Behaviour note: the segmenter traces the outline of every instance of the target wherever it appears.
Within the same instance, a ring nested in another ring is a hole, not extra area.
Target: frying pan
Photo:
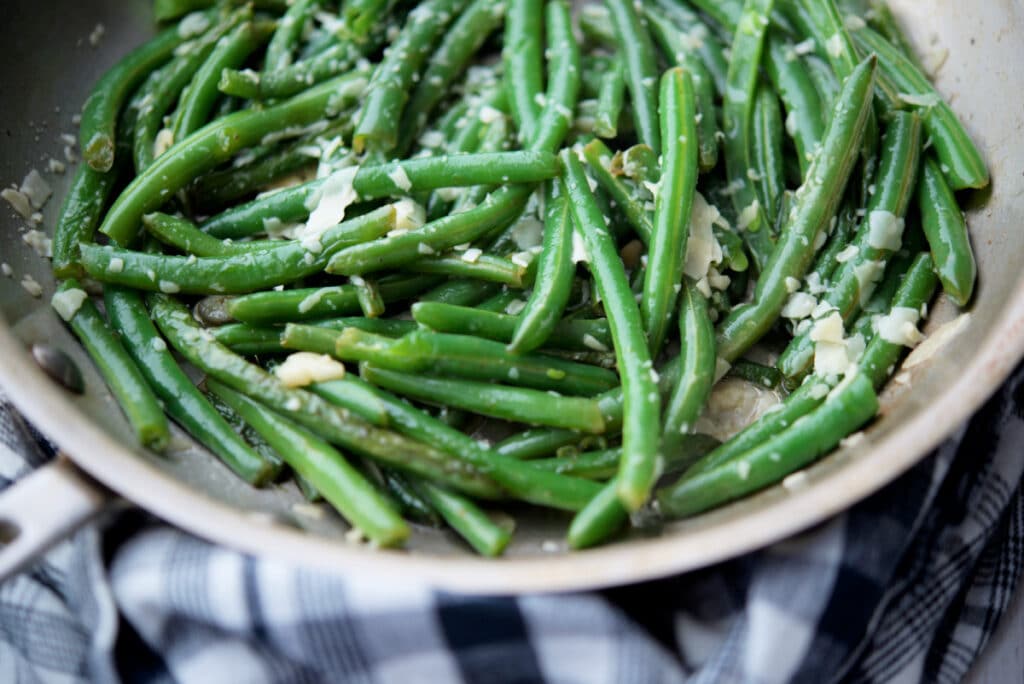
[[[669,524],[657,534],[636,534],[607,547],[569,554],[561,541],[567,520],[562,514],[527,512],[520,517],[517,535],[505,558],[494,561],[474,558],[447,533],[419,531],[405,551],[377,551],[345,541],[345,524],[333,514],[303,505],[300,493],[290,485],[258,491],[245,486],[205,452],[180,439],[181,447],[162,457],[140,449],[92,365],[47,305],[54,285],[48,266],[19,237],[24,223],[0,207],[0,259],[13,267],[13,278],[0,278],[0,384],[24,415],[60,446],[66,456],[0,495],[0,577],[13,572],[120,497],[181,528],[219,544],[297,564],[420,581],[434,587],[466,593],[509,593],[578,590],[634,582],[701,567],[766,545],[820,522],[885,485],[918,461],[972,413],[997,388],[1024,353],[1024,296],[1019,269],[1024,250],[1024,85],[1020,39],[1024,32],[1024,7],[1012,0],[978,2],[891,0],[894,9],[927,62],[939,64],[938,83],[985,152],[994,179],[991,189],[966,197],[981,282],[970,314],[934,355],[884,392],[882,414],[859,443],[846,446],[809,469],[804,487],[775,489],[695,519]],[[0,27],[3,147],[0,151],[0,182],[18,182],[31,167],[45,168],[45,157],[62,157],[61,133],[74,132],[70,119],[98,75],[151,31],[149,3],[139,0],[46,3],[8,0]],[[84,372],[87,392],[74,397],[43,374],[25,350],[39,341],[67,350]],[[929,332],[961,313],[942,298],[933,308]],[[45,225],[52,228],[68,177],[55,179],[56,196],[47,208]],[[28,274],[44,286],[42,298],[31,297],[19,283]],[[106,31],[96,47],[87,38],[100,23]]]

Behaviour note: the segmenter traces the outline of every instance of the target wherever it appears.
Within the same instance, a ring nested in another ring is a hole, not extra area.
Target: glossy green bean
[[[665,410],[662,434],[662,449],[665,454],[671,454],[678,450],[700,416],[710,396],[715,378],[717,358],[715,344],[714,329],[708,315],[707,302],[690,282],[685,282],[680,298],[679,323],[681,345],[679,381]]]
[[[345,457],[324,440],[217,380],[209,380],[209,387],[219,397],[242,415],[297,473],[312,484],[342,516],[374,542],[384,547],[401,545],[409,536],[411,530],[390,504],[360,472],[346,461]]]
[[[687,54],[695,53],[699,61],[707,70],[712,79],[714,90],[720,95],[724,94],[727,81],[728,61],[725,56],[725,47],[718,36],[712,32],[701,16],[685,4],[676,0],[655,0],[649,5],[645,3],[645,11],[650,20],[652,10],[661,17],[672,23],[688,40],[684,40],[683,44],[687,49]]]
[[[542,346],[550,339],[563,315],[570,296],[575,272],[575,265],[572,259],[573,228],[570,209],[557,181],[550,181],[546,187],[544,241],[533,289],[524,309],[515,325],[515,332],[507,348],[511,353],[518,354],[530,352]]]
[[[512,539],[511,531],[493,522],[486,513],[476,506],[470,499],[453,493],[430,483],[423,483],[418,485],[417,489],[441,515],[447,523],[463,537],[470,546],[480,554],[487,557],[499,557]]]
[[[769,32],[766,53],[765,68],[786,109],[786,129],[795,145],[802,176],[806,175],[812,157],[824,134],[825,124],[822,112],[831,109],[833,101],[823,102],[804,62],[776,28]]]
[[[508,100],[521,142],[531,140],[540,117],[541,106],[538,101],[544,90],[543,51],[543,10],[541,0],[509,0],[505,25],[504,44],[502,55]]]
[[[658,72],[656,52],[646,25],[642,21],[632,0],[605,0],[616,35],[625,68],[627,90],[630,94],[638,139],[659,154],[662,145],[658,114]]]
[[[139,441],[144,447],[157,451],[165,450],[170,441],[170,434],[167,420],[158,400],[140,370],[126,350],[119,338],[114,334],[93,302],[89,299],[76,280],[70,279],[58,286],[56,297],[70,298],[76,296],[81,297],[79,306],[73,310],[63,307],[62,316],[90,356],[125,415]]]
[[[479,206],[459,214],[453,214],[430,223],[417,230],[346,248],[333,257],[327,267],[326,272],[337,275],[363,275],[367,273],[396,268],[477,239],[508,224],[520,214],[532,189],[526,186],[507,186],[493,193]]]
[[[86,164],[79,167],[69,188],[60,212],[52,243],[52,269],[57,278],[79,277],[85,274],[80,263],[79,243],[92,241],[96,229],[100,224],[103,211],[119,179],[119,174],[113,170],[106,173],[99,172]]]
[[[395,207],[388,205],[366,215],[344,222],[317,235],[311,235],[301,240],[281,242],[279,246],[222,257],[188,257],[153,254],[90,244],[81,244],[82,266],[96,280],[149,291],[161,291],[169,293],[214,294],[247,293],[300,279],[322,271],[330,258],[348,245],[362,243],[385,234],[395,227]]]
[[[264,55],[263,72],[268,73],[285,68],[292,64],[294,50],[301,39],[307,23],[320,3],[320,0],[295,0],[290,5],[278,24],[271,38]],[[238,64],[225,64],[223,68],[236,68]]]
[[[598,104],[594,127],[594,134],[601,138],[610,139],[617,137],[619,124],[623,111],[625,95],[625,77],[622,59],[617,54],[607,71],[602,78],[598,95]]]
[[[584,156],[598,184],[611,198],[630,223],[642,242],[649,245],[653,231],[653,221],[643,203],[636,198],[622,180],[614,175],[611,170],[613,159],[612,153],[602,141],[594,139],[584,147]]]
[[[527,268],[506,258],[485,254],[468,258],[463,254],[456,254],[448,256],[423,258],[414,262],[407,267],[412,272],[441,275],[459,278],[468,278],[480,281],[495,283],[521,290],[528,280]]]
[[[601,435],[606,429],[598,401],[576,397],[566,397],[532,389],[504,386],[466,380],[443,379],[398,372],[373,366],[365,366],[362,373],[364,378],[376,385],[411,398],[432,403],[439,403],[475,413],[514,422],[560,428]]]
[[[561,154],[565,171],[563,182],[577,228],[584,242],[588,263],[608,318],[622,382],[624,401],[623,459],[619,477],[618,496],[629,511],[637,510],[646,502],[657,476],[660,400],[655,379],[652,375],[653,365],[643,331],[639,310],[626,278],[622,261],[588,183],[582,164],[573,153],[566,151]]]
[[[133,181],[109,210],[100,230],[118,244],[124,246],[130,244],[137,234],[142,216],[161,207],[172,194],[185,187],[193,178],[227,160],[240,150],[259,143],[268,134],[291,127],[303,127],[322,120],[353,104],[367,83],[359,71],[325,83],[279,105],[260,110],[246,110],[227,116],[204,127],[163,155]]]
[[[840,264],[830,279],[830,286],[822,299],[839,312],[845,322],[850,322],[870,298],[883,273],[886,262],[902,245],[903,219],[916,189],[921,147],[921,120],[914,114],[896,112],[885,135],[881,160],[874,184],[875,190],[865,210],[865,217],[847,249],[855,252],[851,257]],[[795,336],[779,358],[778,367],[789,380],[798,378],[808,371],[813,361],[815,346],[808,333]]]
[[[714,469],[685,473],[679,482],[657,495],[663,514],[672,517],[689,517],[747,495],[777,482],[831,450],[846,436],[872,419],[878,411],[879,404],[871,382],[864,374],[858,373],[831,392],[821,406],[794,423],[792,427],[728,463]]]
[[[451,279],[424,293],[419,298],[420,302],[461,307],[473,307],[500,292],[502,287],[494,283],[483,283],[474,280],[458,279]],[[455,332],[457,331],[438,330],[442,332]]]
[[[655,200],[655,209],[640,309],[651,357],[657,357],[660,353],[679,299],[678,288],[683,286],[683,275],[693,202],[698,178],[698,141],[696,123],[696,99],[692,80],[687,70],[677,67],[667,71],[660,82],[660,124],[664,150],[661,176]]]
[[[571,5],[565,0],[548,0],[545,13],[548,63],[547,78],[547,90],[537,124],[530,137],[529,149],[555,152],[561,147],[574,121],[581,85],[581,56],[573,30]]]
[[[262,292],[231,299],[224,304],[226,317],[230,320],[260,325],[303,320],[314,320],[336,316],[351,316],[360,312],[355,288],[349,285],[279,291]],[[421,292],[437,284],[439,279],[433,276],[413,275],[403,275],[390,278],[383,278],[378,281],[382,296],[387,303],[402,301],[418,296]]]
[[[928,242],[943,289],[959,306],[964,307],[971,301],[977,274],[977,269],[964,216],[948,183],[940,163],[931,155],[924,159],[917,191],[918,206],[921,214],[921,223]]]
[[[385,17],[389,14],[396,3],[396,0],[352,0],[345,4],[342,11],[347,32],[359,41],[365,41],[370,34],[374,26],[384,22]]]
[[[249,363],[215,341],[210,333],[198,326],[187,309],[165,295],[153,295],[147,298],[154,320],[168,341],[184,358],[212,378],[245,395],[258,398],[260,402],[336,445],[389,466],[449,485],[465,493],[484,498],[494,498],[500,493],[493,481],[473,468],[445,454],[396,434],[380,429],[308,392],[287,387],[276,378],[259,367]]]
[[[180,18],[192,12],[207,9],[214,5],[215,0],[154,0],[153,5],[153,11],[154,17],[157,22],[164,22]]]
[[[769,219],[779,216],[783,194],[786,188],[783,154],[783,130],[778,97],[772,89],[762,82],[757,89],[752,115],[750,143],[751,147],[751,158],[755,189]]]
[[[353,148],[357,153],[368,150],[386,154],[397,145],[400,122],[415,79],[422,65],[455,16],[465,8],[469,0],[424,0],[409,13],[403,28],[385,52],[383,58],[375,69],[362,104],[352,143]]]
[[[730,363],[744,354],[776,321],[789,295],[786,285],[787,278],[801,279],[813,261],[815,240],[835,214],[854,164],[869,116],[873,91],[875,61],[873,57],[864,61],[844,85],[822,144],[822,148],[808,170],[807,179],[798,191],[775,248],[758,281],[753,302],[736,307],[719,326],[717,338],[720,357]]]
[[[621,528],[628,520],[628,514],[621,501],[619,493],[620,483],[619,478],[613,478],[601,490],[573,519],[567,534],[567,540],[569,547],[575,550],[581,550],[601,543]]]
[[[112,325],[118,332],[123,343],[150,386],[159,397],[167,413],[196,439],[211,450],[236,474],[250,484],[261,486],[271,480],[278,470],[276,466],[249,447],[210,404],[176,362],[152,322],[140,293],[122,288],[106,288],[104,294],[105,309]]]

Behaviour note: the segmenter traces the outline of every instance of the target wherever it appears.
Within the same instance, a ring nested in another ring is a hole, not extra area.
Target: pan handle
[[[0,493],[0,583],[24,569],[53,546],[87,523],[108,507],[112,500],[112,495],[76,467],[64,456],[59,456],[54,460]]]

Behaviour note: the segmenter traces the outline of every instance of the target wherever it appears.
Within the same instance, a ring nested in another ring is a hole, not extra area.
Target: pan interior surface
[[[632,582],[703,566],[770,543],[836,513],[897,477],[953,430],[996,389],[1024,352],[1024,291],[1020,288],[1019,255],[1024,253],[1024,176],[1024,88],[1018,44],[1024,33],[1024,15],[1012,0],[966,3],[944,0],[928,3],[894,0],[890,2],[926,64],[936,67],[937,83],[986,155],[993,178],[992,187],[968,197],[968,216],[981,277],[970,316],[933,356],[910,369],[884,392],[882,416],[857,444],[845,447],[809,469],[806,485],[795,491],[779,487],[696,519],[670,524],[656,533],[637,534],[606,547],[572,555],[565,551],[566,514],[514,510],[518,530],[505,558],[493,562],[474,558],[453,536],[419,528],[405,552],[378,552],[345,541],[346,525],[325,507],[308,505],[293,485],[252,490],[178,432],[175,449],[159,457],[134,446],[130,431],[91,363],[48,305],[54,284],[48,264],[21,240],[27,224],[5,206],[0,207],[1,257],[13,274],[0,279],[0,382],[19,408],[85,470],[119,494],[171,522],[212,541],[285,560],[355,572],[402,575],[455,591],[495,593],[572,590]],[[6,4],[7,20],[0,27],[6,58],[1,64],[4,146],[0,161],[0,183],[18,183],[32,167],[44,172],[50,158],[65,161],[63,134],[76,134],[72,119],[97,76],[152,32],[149,2],[114,0],[48,5],[15,0]],[[33,364],[26,348],[39,341],[70,352],[85,374],[86,395],[76,398],[52,384]],[[44,212],[43,226],[50,234],[73,168],[63,176],[46,174],[56,192]],[[936,302],[926,332],[933,331],[962,314],[943,297]],[[28,277],[42,286],[42,297],[33,297],[22,284]]]

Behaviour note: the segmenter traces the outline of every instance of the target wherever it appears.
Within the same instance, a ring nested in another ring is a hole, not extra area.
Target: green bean
[[[490,153],[508,149],[510,143],[510,127],[506,116],[499,116],[485,126],[476,152]],[[478,206],[488,195],[499,189],[499,185],[475,185],[459,193],[455,201],[450,206],[447,213],[452,214],[462,213]],[[434,220],[442,217],[443,211],[436,216],[427,218]],[[439,210],[448,205],[445,203],[435,208]]]
[[[725,56],[725,47],[717,35],[712,32],[700,16],[684,4],[675,0],[654,0],[653,6],[644,6],[649,20],[654,14],[674,25],[681,37],[688,39],[679,43],[679,47],[684,47],[688,57],[694,52],[695,61],[703,65],[711,77],[714,88],[719,94],[724,94],[727,81],[728,61]]]
[[[444,32],[453,18],[468,4],[468,0],[425,0],[409,13],[404,27],[386,51],[382,60],[377,66],[367,90],[352,142],[353,148],[358,154],[367,149],[385,154],[397,146],[400,121],[415,78],[434,45]]]
[[[476,154],[461,154],[405,160],[361,167],[352,182],[359,199],[364,201],[392,196],[414,195],[441,188],[540,182],[560,175],[560,167],[557,157],[550,153],[537,151],[520,151]],[[329,179],[319,179],[297,186],[278,191],[270,195],[228,210],[202,224],[202,230],[216,237],[235,239],[263,231],[268,221],[287,223],[305,221],[311,212],[307,205]]]
[[[280,337],[281,329],[273,327],[257,327],[244,324],[228,324],[210,330],[216,340],[237,354],[248,355],[274,354],[284,351],[280,343]]]
[[[863,48],[878,55],[882,76],[886,81],[891,82],[893,91],[898,93],[897,98],[903,95],[915,102],[927,102],[916,106],[920,110],[926,129],[940,163],[939,167],[952,190],[986,187],[989,181],[989,173],[982,156],[957,116],[923,74],[914,67],[913,63],[883,38],[870,29],[865,28],[855,32],[855,38]]]
[[[344,5],[343,11],[346,30],[357,40],[365,40],[375,25],[382,23],[384,19],[390,12],[396,3],[396,0],[352,0]]]
[[[658,115],[658,73],[656,53],[647,27],[638,15],[637,10],[631,0],[605,0],[615,32],[625,68],[626,82],[631,98],[636,128],[640,142],[648,145],[658,155],[661,151],[661,139]]]
[[[151,72],[135,100],[136,114],[134,129],[133,155],[137,174],[148,168],[161,150],[156,149],[158,145],[158,133],[164,125],[165,116],[205,62],[221,37],[241,22],[247,22],[251,17],[251,7],[234,12],[197,38],[194,42],[185,44],[175,52],[176,56],[164,67]]]
[[[920,313],[931,299],[938,284],[938,279],[930,253],[921,253],[914,259],[891,301],[890,311],[897,309],[911,309]],[[905,349],[904,345],[891,342],[880,335],[875,335],[868,344],[858,363],[861,370],[874,384],[876,388],[880,388],[892,373],[893,367]]]
[[[412,315],[419,324],[438,332],[475,336],[499,342],[511,343],[515,336],[519,319],[515,316],[448,304],[422,300],[411,307]],[[612,343],[609,329],[606,321],[602,319],[564,319],[555,323],[553,330],[541,347],[571,351],[601,351],[611,349]]]
[[[234,410],[208,389],[203,381],[201,389],[204,399],[229,426],[236,435],[241,438],[244,444],[270,465],[272,471],[268,481],[276,482],[285,470],[287,466],[279,454]],[[299,485],[308,501],[312,501],[320,496],[313,486],[307,482]]]
[[[964,216],[947,182],[941,165],[933,156],[925,157],[917,192],[918,202],[922,224],[935,264],[936,270],[945,292],[961,307],[966,306],[972,297],[977,270]]]
[[[271,38],[265,53],[263,71],[268,73],[290,66],[293,60],[293,50],[300,40],[306,24],[319,4],[321,0],[295,0],[288,8],[278,25]],[[224,65],[225,68],[236,68],[236,65]]]
[[[744,6],[743,0],[691,0],[694,6],[706,14],[724,30],[728,32],[735,32],[736,28],[742,17]]]
[[[126,417],[140,443],[145,447],[157,451],[163,451],[170,443],[170,434],[166,417],[157,399],[142,373],[119,340],[107,325],[94,303],[89,299],[76,280],[68,279],[57,288],[57,302],[64,297],[64,302],[58,310],[89,354]],[[77,308],[67,306],[76,302],[81,302]]]
[[[645,7],[645,13],[653,35],[661,46],[669,61],[685,68],[691,77],[695,99],[695,113],[700,169],[705,172],[710,171],[718,164],[718,135],[717,115],[715,105],[715,85],[711,75],[698,54],[692,48],[692,38],[685,34],[664,14],[652,7]]]
[[[157,22],[164,22],[180,18],[195,11],[204,10],[211,7],[215,4],[215,0],[154,0],[153,7],[153,11],[154,17]]]
[[[609,49],[617,48],[618,41],[612,21],[609,9],[604,4],[584,3],[579,12],[579,22],[581,31],[586,39],[590,42]]]
[[[593,546],[603,541],[612,535],[628,521],[628,514],[621,501],[619,493],[620,482],[617,477],[608,482],[594,498],[573,519],[567,535],[568,545],[576,551]]]
[[[235,242],[231,240],[220,240],[200,231],[190,220],[158,212],[143,216],[143,223],[148,233],[164,244],[177,248],[184,252],[201,257],[221,257],[245,254],[280,246],[281,242],[268,240]]]
[[[840,82],[845,81],[855,69],[860,61],[859,57],[848,30],[834,0],[793,0],[786,5],[791,19],[797,24],[804,35],[814,39],[816,53],[823,59],[828,61]]]
[[[771,218],[759,201],[756,190],[748,176],[748,171],[752,166],[752,146],[750,138],[756,90],[768,19],[774,5],[774,0],[745,0],[742,15],[738,21],[733,43],[722,110],[726,168],[734,207],[737,215],[737,228],[742,231],[756,265],[761,272],[766,269],[772,247],[770,236]]]
[[[169,60],[180,45],[191,37],[180,27],[172,27],[162,32],[156,37],[132,52],[104,74],[94,88],[83,107],[79,135],[80,145],[84,159],[91,168],[100,173],[107,173],[114,167],[118,117],[127,99],[140,83],[155,69]],[[203,22],[208,26],[213,17],[213,13],[205,13]]]
[[[408,520],[439,529],[444,524],[437,512],[430,504],[414,487],[413,481],[402,473],[388,469],[378,469],[381,480],[391,499],[397,506],[402,516]]]
[[[339,513],[374,542],[385,547],[401,545],[411,533],[407,525],[392,507],[344,456],[326,442],[299,426],[217,380],[208,380],[210,389],[245,418],[294,470],[311,483]]]
[[[881,278],[885,263],[900,246],[903,230],[903,220],[917,184],[921,145],[921,120],[914,114],[896,112],[893,116],[883,142],[883,153],[875,183],[875,193],[869,199],[864,218],[848,249],[856,250],[854,255],[839,266],[833,275],[829,290],[822,298],[839,312],[845,322],[849,322],[870,298],[877,283]],[[788,379],[798,378],[807,371],[813,361],[814,347],[809,332],[794,338],[779,358],[778,367]],[[961,216],[957,206],[956,215]]]
[[[623,181],[615,176],[611,170],[613,158],[611,153],[602,141],[594,139],[584,147],[584,156],[599,186],[608,193],[618,208],[622,211],[642,242],[649,245],[653,229],[653,222],[643,204],[635,198]]]
[[[662,450],[667,454],[677,451],[701,414],[710,396],[715,379],[716,367],[716,355],[714,329],[708,315],[707,302],[691,283],[685,282],[681,296],[679,326],[681,343],[680,358],[680,379],[665,410],[662,434]]]
[[[290,321],[313,320],[334,316],[345,316],[357,314],[360,310],[355,288],[349,285],[256,293],[232,299],[226,303],[226,312],[230,320],[261,325]],[[438,279],[432,276],[404,275],[378,281],[382,296],[389,303],[406,300],[437,284]]]
[[[382,430],[308,392],[286,387],[277,378],[234,354],[214,340],[208,332],[198,326],[187,309],[165,295],[148,296],[149,306],[155,321],[171,345],[187,360],[210,377],[247,396],[258,397],[260,402],[334,444],[375,461],[454,487],[460,491],[484,498],[494,498],[499,492],[493,481],[465,463],[456,462],[448,455],[393,433]]]
[[[594,128],[594,134],[601,138],[612,139],[618,136],[619,121],[623,112],[625,93],[625,77],[622,59],[617,54],[607,72],[603,75],[598,96],[598,105]]]
[[[527,280],[527,268],[508,259],[491,255],[472,255],[471,260],[464,252],[462,256],[433,257],[421,259],[409,265],[408,269],[413,272],[467,278],[500,284],[521,290]]]
[[[619,497],[628,510],[636,510],[646,502],[657,476],[657,469],[660,398],[652,372],[653,368],[637,305],[625,275],[623,264],[590,188],[581,163],[573,153],[565,150],[561,156],[565,170],[563,181],[576,225],[584,242],[588,263],[608,318],[622,382],[624,399],[624,428],[623,457],[617,490]]]
[[[777,94],[763,82],[757,89],[751,122],[752,126],[750,142],[752,167],[756,178],[754,184],[759,196],[759,200],[769,218],[779,216],[782,198],[786,188],[783,155],[782,123]]]
[[[223,94],[250,100],[264,101],[291,97],[347,72],[356,66],[370,47],[377,47],[376,42],[371,46],[360,46],[348,41],[343,41],[332,45],[317,55],[300,61],[286,68],[263,74],[248,70],[225,69],[221,73],[218,88]]]
[[[584,438],[577,431],[543,428],[537,428],[524,430],[500,442],[493,447],[497,453],[519,460],[527,460],[549,456],[564,447],[577,444]]]
[[[118,244],[124,246],[130,244],[136,235],[143,215],[159,208],[169,196],[181,189],[196,176],[229,159],[240,150],[258,143],[268,134],[291,127],[306,126],[350,106],[362,91],[366,82],[358,72],[328,82],[281,104],[261,110],[246,110],[227,116],[204,127],[163,155],[133,181],[110,209],[100,230]]]
[[[55,276],[59,278],[77,277],[85,274],[79,262],[79,243],[91,241],[102,217],[102,213],[113,190],[119,181],[119,174],[113,170],[106,173],[98,172],[87,164],[79,167],[68,191],[60,212],[52,243],[52,266]]]
[[[781,480],[791,473],[809,464],[832,449],[846,436],[873,418],[878,411],[879,403],[870,380],[859,372],[829,394],[823,405],[795,423],[792,427],[740,456],[734,461],[713,469],[684,474],[681,480],[670,488],[659,492],[658,497],[662,512],[671,517],[689,517],[747,495]]]
[[[570,296],[575,272],[575,265],[572,259],[572,224],[569,207],[564,196],[560,191],[560,183],[549,181],[546,192],[544,242],[533,290],[524,309],[515,325],[515,332],[507,349],[514,354],[527,353],[540,347],[550,339],[564,312]]]
[[[407,150],[425,128],[432,112],[449,91],[452,85],[492,33],[501,25],[505,12],[505,4],[500,0],[473,0],[448,30],[429,62],[402,116],[400,150]]]
[[[359,385],[377,397],[387,408],[390,422],[398,431],[435,448],[458,455],[495,479],[513,496],[538,505],[573,511],[583,507],[598,489],[592,483],[554,473],[542,473],[527,465],[497,453],[469,436],[416,408],[395,396],[356,377],[349,377],[345,380]],[[364,374],[374,374],[364,366]]]
[[[830,280],[839,264],[838,258],[842,251],[847,248],[856,231],[858,223],[855,206],[860,202],[851,198],[854,193],[848,192],[843,204],[840,208],[835,227],[825,244],[817,255],[806,280],[817,285],[826,283]]]
[[[537,124],[531,135],[529,149],[553,151],[560,148],[573,122],[581,85],[581,63],[580,52],[573,32],[571,7],[565,0],[549,0],[546,6],[546,31],[548,47],[548,58],[547,91]]]
[[[509,0],[505,25],[504,44],[502,55],[509,103],[521,142],[530,140],[539,121],[541,110],[539,102],[544,86],[542,47],[544,15],[541,0]]]
[[[868,58],[845,83],[824,138],[821,150],[812,163],[804,183],[798,191],[775,248],[758,281],[753,302],[736,307],[720,325],[718,331],[718,355],[730,364],[748,350],[776,321],[789,295],[786,285],[787,278],[801,279],[814,258],[814,245],[818,235],[834,216],[852,169],[869,118],[875,67],[875,58]]]
[[[696,124],[696,101],[693,84],[688,72],[677,67],[667,71],[661,80],[660,99],[661,135],[664,147],[662,176],[659,181],[653,224],[641,301],[641,314],[651,356],[656,357],[660,354],[679,296],[677,288],[682,282],[692,209],[698,174],[698,142]]]
[[[774,87],[785,105],[787,115],[786,128],[794,142],[802,177],[806,175],[812,157],[824,134],[825,124],[822,112],[832,108],[832,100],[823,102],[803,61],[791,51],[795,49],[774,29],[769,31],[765,67]]]
[[[396,268],[477,239],[508,224],[520,214],[532,189],[525,186],[507,186],[489,195],[480,206],[461,213],[448,216],[428,224],[414,231],[350,247],[336,254],[327,266],[327,272],[336,275],[363,275],[367,273]]]
[[[782,383],[783,377],[778,369],[742,359],[732,364],[727,377],[735,377],[757,386],[769,389],[775,389]]]
[[[248,57],[262,45],[271,31],[273,25],[267,22],[253,22],[249,21],[239,26],[230,34],[221,38],[207,60],[196,73],[191,83],[182,94],[174,117],[173,132],[173,140],[178,141],[184,140],[207,123],[220,95],[219,86],[220,77],[224,69],[234,69],[244,63]]]
[[[618,466],[621,459],[621,449],[616,448],[578,454],[570,456],[561,456],[553,458],[532,460],[528,462],[532,467],[542,470],[555,472],[564,475],[594,480],[605,480],[613,478],[618,471]]]
[[[509,387],[467,380],[442,379],[398,372],[373,366],[366,366],[363,371],[363,377],[374,384],[406,396],[431,403],[441,403],[478,414],[515,422],[561,428],[594,434],[603,433],[606,427],[597,401],[576,397],[566,397],[532,389]]]
[[[883,36],[905,56],[920,70],[924,70],[918,59],[912,46],[907,39],[899,25],[899,23],[886,3],[875,0],[870,0],[869,7],[865,15],[870,26]]]
[[[105,308],[112,325],[119,333],[122,342],[150,386],[160,398],[167,413],[201,443],[205,445],[242,479],[256,486],[261,486],[271,480],[276,473],[275,465],[263,458],[247,445],[209,403],[175,361],[153,324],[141,296],[136,292],[120,288],[107,288],[104,293]]]
[[[361,310],[364,316],[369,319],[374,319],[384,314],[386,306],[375,281],[367,280],[357,276],[350,279],[350,284],[356,288],[357,299]]]
[[[395,224],[395,209],[392,204],[365,215],[345,222],[318,234],[312,233],[301,240],[286,241],[272,248],[223,257],[188,257],[153,254],[90,244],[81,244],[82,264],[88,274],[98,280],[143,290],[173,293],[210,294],[246,293],[296,280],[322,271],[331,256],[348,245],[361,243],[384,234],[393,229]]]
[[[511,532],[495,523],[469,499],[452,493],[429,483],[424,483],[419,486],[419,490],[437,510],[449,525],[454,529],[480,554],[489,557],[496,557],[501,555],[511,539]]]
[[[614,373],[603,369],[536,355],[512,356],[498,343],[474,337],[417,331],[393,341],[352,328],[339,333],[318,328],[288,324],[282,338],[284,347],[330,354],[344,361],[368,361],[382,368],[406,372],[425,372],[474,380],[505,382],[514,385],[584,396],[594,395],[617,386],[618,380]]]
[[[826,61],[812,54],[803,56],[808,70],[808,74],[813,82],[821,101],[823,123],[827,126],[835,101],[838,97],[841,85],[830,65]]]
[[[472,307],[500,292],[501,287],[494,283],[483,283],[474,280],[452,279],[426,292],[418,299],[422,302],[461,307]],[[442,330],[441,332],[455,332]]]

